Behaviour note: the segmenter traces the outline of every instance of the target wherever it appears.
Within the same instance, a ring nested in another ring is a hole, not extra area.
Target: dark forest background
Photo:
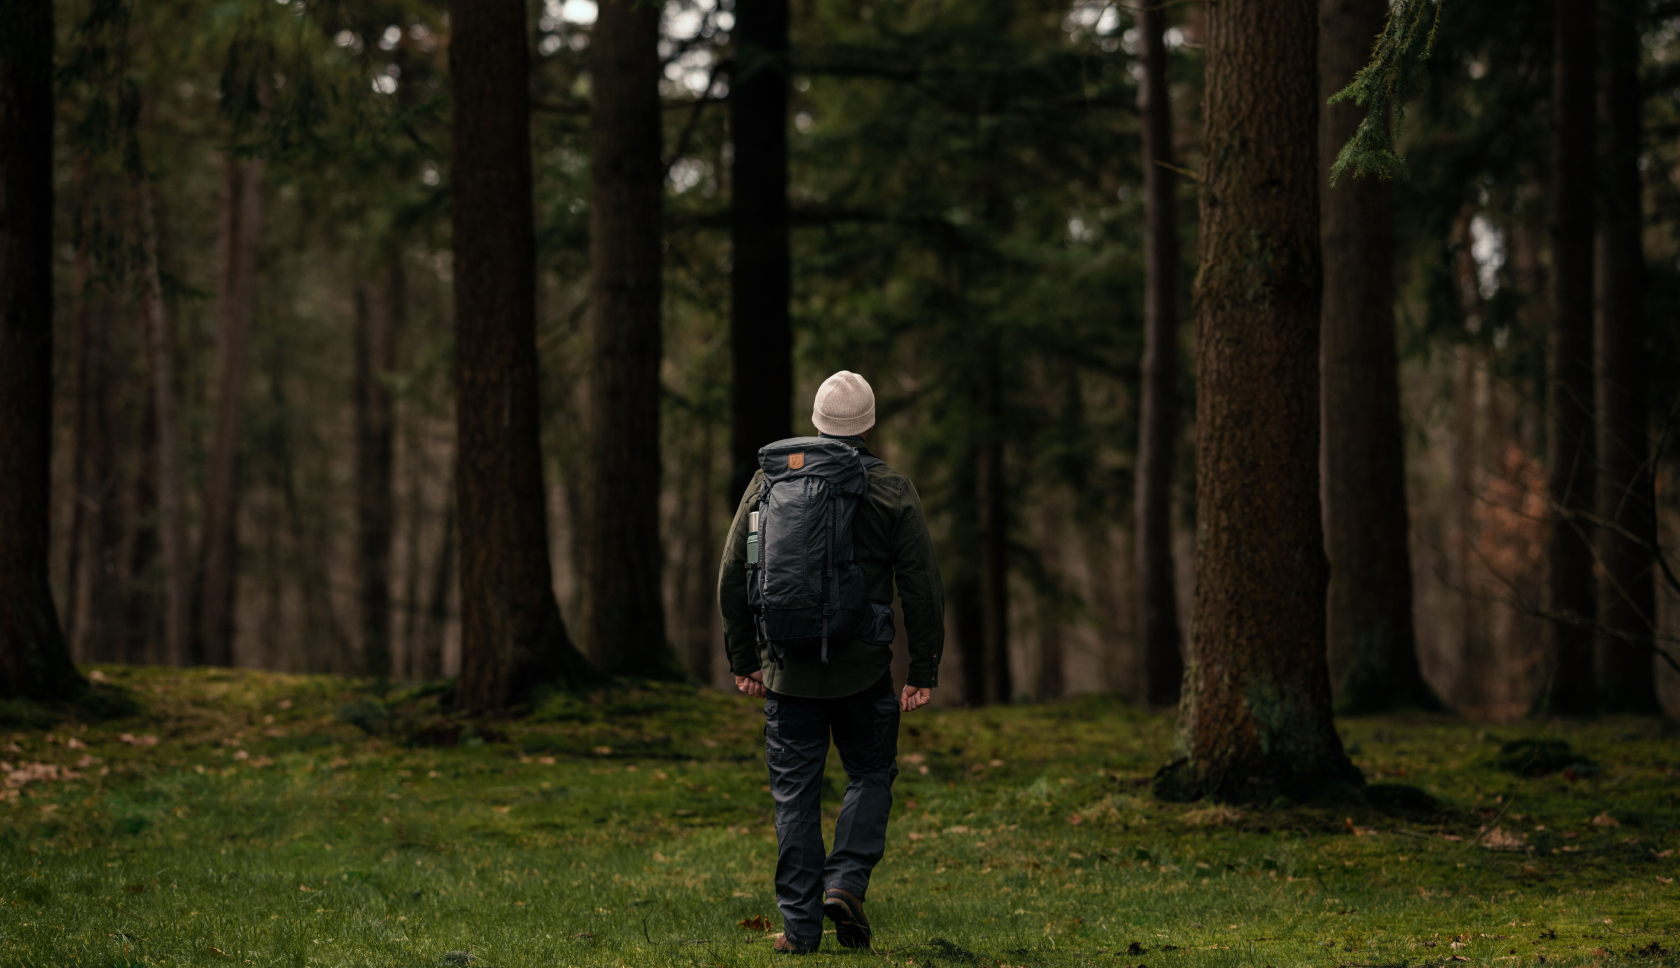
[[[786,429],[807,434],[810,395],[837,368],[862,372],[878,394],[877,453],[915,479],[934,524],[950,607],[940,702],[999,702],[1105,689],[1160,703],[1177,697],[1176,643],[1189,633],[1197,507],[1194,313],[1207,11],[1197,2],[1145,8],[1086,0],[670,0],[659,5],[551,0],[526,8],[527,64],[441,4],[404,0],[63,0],[56,3],[53,426],[50,575],[64,636],[78,662],[205,663],[408,679],[454,676],[462,666],[462,569],[512,569],[517,548],[472,548],[502,500],[459,488],[457,374],[520,366],[518,345],[462,337],[456,275],[469,257],[479,299],[525,299],[494,274],[532,257],[536,413],[546,560],[566,639],[604,670],[729,682],[714,599],[717,563],[751,449]],[[1584,42],[1564,18],[1447,0],[1399,137],[1406,176],[1325,190],[1325,492],[1355,495],[1331,524],[1330,671],[1344,709],[1429,700],[1493,721],[1543,706],[1680,712],[1680,677],[1651,654],[1680,635],[1680,592],[1651,548],[1680,544],[1680,424],[1680,7],[1629,0],[1587,4]],[[532,238],[479,228],[465,257],[462,228],[503,202],[456,173],[463,144],[491,146],[527,74]],[[1318,62],[1280,65],[1333,94],[1369,56],[1386,3],[1324,3]],[[1415,655],[1427,690],[1372,698],[1363,662],[1373,635]],[[1324,112],[1324,163],[1365,112],[1340,107]],[[1335,342],[1335,305],[1393,320]],[[451,86],[452,58],[479,57],[471,112]],[[1558,485],[1560,439],[1591,465]],[[1397,412],[1363,390],[1395,379]],[[1360,210],[1331,214],[1342,190],[1363,192]],[[1632,641],[1638,657],[1607,669],[1602,656]],[[1333,393],[1332,353],[1356,359]],[[1585,669],[1590,698],[1559,696]],[[1638,426],[1642,455],[1618,446]],[[1402,615],[1375,632],[1360,617]]]

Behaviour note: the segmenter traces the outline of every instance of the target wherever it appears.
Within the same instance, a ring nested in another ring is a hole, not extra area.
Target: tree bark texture
[[[0,7],[0,697],[55,699],[69,696],[84,685],[70,658],[54,605],[49,576],[49,529],[53,354],[52,185],[54,28],[50,0],[15,0]]]
[[[1378,179],[1365,177],[1322,188],[1321,247],[1323,262],[1322,352],[1323,512],[1329,561],[1327,644],[1335,701],[1344,713],[1373,713],[1408,705],[1432,709],[1440,705],[1421,676],[1416,647],[1395,324],[1393,248],[1389,185]],[[1319,91],[1321,103],[1346,86],[1368,60],[1373,41],[1386,23],[1387,0],[1320,0]],[[1319,147],[1320,176],[1326,178],[1336,155],[1365,115],[1365,108],[1345,103],[1322,107]]]
[[[756,450],[765,444],[792,436],[792,342],[790,316],[789,204],[787,194],[788,0],[736,0],[735,64],[730,80],[730,134],[734,151],[731,166],[731,352],[733,365],[730,494],[740,495],[758,467]]]
[[[588,667],[569,639],[552,588],[540,447],[535,335],[535,260],[529,122],[529,57],[524,3],[519,0],[451,0],[452,166],[457,422],[456,480],[460,535],[462,663],[456,704],[472,713],[499,710],[538,683],[562,679],[575,684],[589,677]]]
[[[1597,671],[1600,706],[1609,711],[1646,714],[1660,713],[1651,647],[1656,613],[1652,547],[1656,539],[1655,496],[1649,444],[1647,326],[1644,314],[1645,265],[1642,244],[1643,216],[1641,175],[1638,168],[1642,96],[1638,71],[1641,53],[1637,4],[1629,0],[1610,0],[1603,7],[1606,88],[1601,99],[1610,138],[1602,175],[1605,206],[1601,235],[1597,340],[1597,393],[1598,517],[1604,524],[1597,536],[1601,563],[1598,621],[1605,630],[1597,643]]]
[[[406,287],[400,252],[392,255],[384,268],[383,291],[377,311],[372,309],[366,285],[358,285],[355,294],[354,371],[354,402],[356,433],[356,486],[359,589],[363,668],[366,675],[382,679],[392,675],[392,651],[390,577],[395,508],[393,468],[394,420],[392,396],[384,378],[394,368],[396,343],[405,313]]]
[[[1547,465],[1546,582],[1542,606],[1551,618],[1545,626],[1545,647],[1554,667],[1544,704],[1553,714],[1590,714],[1596,706],[1593,660],[1596,596],[1590,515],[1595,514],[1594,375],[1594,218],[1596,118],[1595,107],[1595,5],[1574,0],[1556,0],[1554,11],[1553,114],[1553,169],[1551,189],[1551,318],[1547,352]]]
[[[256,297],[258,252],[262,234],[263,200],[263,163],[259,160],[241,160],[231,156],[224,158],[216,351],[216,412],[206,472],[205,519],[201,555],[196,658],[207,665],[232,665],[235,630],[234,602],[237,589],[237,531],[240,491],[239,474],[244,391],[247,382]]]
[[[594,360],[591,376],[592,538],[588,552],[592,651],[603,672],[638,676],[670,676],[682,674],[666,636],[661,578],[663,551],[659,536],[661,310],[663,164],[661,160],[659,6],[637,0],[605,0],[600,6],[591,44],[593,89],[590,313]]]
[[[1197,536],[1192,634],[1178,725],[1177,760],[1156,777],[1158,796],[1267,802],[1277,795],[1305,796],[1332,784],[1361,782],[1334,729],[1324,638],[1327,572],[1318,493],[1320,268],[1318,163],[1317,0],[1224,0],[1209,9],[1198,281],[1194,297],[1197,323]]]
[[[1177,386],[1179,365],[1178,314],[1179,247],[1176,199],[1177,180],[1173,169],[1171,102],[1168,79],[1169,54],[1164,39],[1165,11],[1159,4],[1145,4],[1138,18],[1143,47],[1142,109],[1145,228],[1145,332],[1135,498],[1140,644],[1145,658],[1145,700],[1151,704],[1173,704],[1179,700],[1183,674],[1182,637],[1178,617],[1173,556],[1172,495],[1179,428]]]

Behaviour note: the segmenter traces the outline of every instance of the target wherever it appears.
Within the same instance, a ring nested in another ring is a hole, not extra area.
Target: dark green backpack
[[[828,661],[828,639],[880,641],[883,612],[885,620],[885,641],[892,641],[891,608],[869,602],[861,570],[854,560],[853,521],[867,488],[867,468],[882,462],[835,438],[803,437],[778,441],[759,449],[759,459],[765,478],[748,511],[757,513],[757,527],[748,540],[748,600],[755,617],[759,642],[779,666],[785,649],[801,654],[819,650],[823,663]]]

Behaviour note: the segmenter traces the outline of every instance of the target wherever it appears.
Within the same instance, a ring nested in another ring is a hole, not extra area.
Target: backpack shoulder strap
[[[885,466],[885,461],[872,455],[865,454],[859,457],[866,471],[873,466]]]

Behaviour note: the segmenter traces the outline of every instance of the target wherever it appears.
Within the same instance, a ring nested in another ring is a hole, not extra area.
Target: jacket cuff
[[[938,684],[937,667],[931,671],[917,669],[912,666],[907,675],[906,684],[913,688],[936,688]]]

